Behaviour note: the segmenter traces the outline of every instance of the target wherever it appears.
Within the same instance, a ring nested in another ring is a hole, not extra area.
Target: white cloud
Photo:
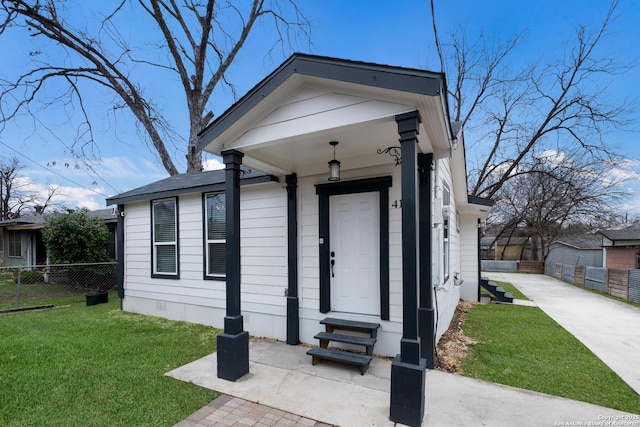
[[[107,191],[103,188],[88,189],[86,188],[65,186],[61,186],[57,190],[52,200],[56,207],[64,206],[70,208],[86,208],[90,210],[102,209],[106,208],[104,195],[98,194],[95,192],[103,193]]]
[[[609,171],[609,176],[612,181],[616,182],[620,182],[632,180],[640,180],[640,161],[632,159],[626,159],[621,162],[613,165]]]
[[[144,158],[113,156],[103,158],[100,163],[92,166],[93,170],[78,164],[70,158],[59,160],[54,164],[38,167],[27,164],[28,168],[23,169],[20,174],[20,184],[24,191],[37,194],[39,199],[42,203],[46,200],[50,187],[58,187],[51,201],[52,206],[59,208],[63,207],[74,208],[87,208],[91,210],[106,208],[106,198],[131,190],[168,177],[168,174],[162,166],[157,163]],[[214,170],[223,169],[224,165],[219,157],[213,157],[203,161],[204,170]]]
[[[565,164],[570,161],[566,153],[551,149],[546,149],[536,156],[538,158],[546,163],[550,165],[554,165],[559,166]]]
[[[225,166],[224,165],[219,158],[214,158],[212,159],[206,159],[203,163],[203,167],[205,171],[215,170],[219,170],[224,168]]]
[[[30,166],[20,171],[20,184],[24,187],[23,191],[38,194],[39,201],[44,202],[47,197],[50,186],[58,188],[51,202],[55,207],[65,207],[72,208],[85,207],[91,210],[106,208],[106,198],[150,183],[168,177],[167,173],[161,166],[142,158],[137,159],[116,156],[103,158],[101,162],[93,166],[93,170],[76,164],[71,159],[61,160],[55,164],[41,167]]]

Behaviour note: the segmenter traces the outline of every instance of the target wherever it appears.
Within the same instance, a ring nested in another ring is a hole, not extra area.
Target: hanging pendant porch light
[[[333,159],[328,162],[329,172],[329,176],[328,181],[340,181],[340,161],[336,160],[335,148],[339,141],[332,141],[329,143],[333,148]]]

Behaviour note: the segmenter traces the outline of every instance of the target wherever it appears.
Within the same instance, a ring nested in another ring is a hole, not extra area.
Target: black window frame
[[[223,195],[225,199],[224,201],[225,211],[225,234],[226,232],[226,193],[223,191],[211,192],[203,193],[202,201],[203,211],[203,277],[205,280],[224,281],[226,280],[226,261],[222,264],[225,269],[224,274],[213,274],[209,272],[210,268],[209,267],[210,260],[209,251],[209,244],[212,243],[219,244],[224,243],[225,253],[225,261],[226,259],[226,233],[224,239],[209,239],[208,205],[208,200],[210,196]]]
[[[151,225],[150,229],[151,239],[151,278],[176,279],[180,279],[180,259],[179,236],[179,199],[176,197],[170,197],[155,200],[151,200],[150,205]],[[175,208],[174,218],[175,224],[174,242],[175,248],[175,272],[158,272],[156,256],[157,255],[156,246],[168,246],[171,244],[164,241],[162,245],[156,245],[155,236],[155,214],[154,207],[161,202],[173,201]]]

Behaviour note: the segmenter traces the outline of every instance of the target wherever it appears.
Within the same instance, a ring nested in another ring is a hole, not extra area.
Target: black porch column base
[[[290,345],[297,345],[300,343],[299,338],[299,301],[298,297],[287,297],[287,336],[286,343]]]
[[[435,350],[436,346],[434,333],[435,329],[435,317],[434,319],[435,312],[433,308],[421,308],[418,309],[419,332],[421,347],[421,357],[425,359],[427,369],[433,369],[435,365]]]
[[[398,354],[392,362],[391,371],[391,392],[390,415],[391,421],[404,424],[410,426],[421,426],[424,415],[425,403],[425,379],[426,363],[424,359],[420,359],[419,365],[410,364],[401,362],[401,358]]]
[[[249,335],[247,331],[243,331],[237,334],[222,333],[217,336],[217,376],[228,381],[235,381],[249,372]]]

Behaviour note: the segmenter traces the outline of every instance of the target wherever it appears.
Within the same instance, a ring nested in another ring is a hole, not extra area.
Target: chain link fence
[[[116,269],[117,263],[112,263],[98,263],[24,266],[14,267],[0,267],[0,310],[19,309],[48,305],[59,305],[86,300],[87,306],[108,301],[109,291],[117,291]]]

